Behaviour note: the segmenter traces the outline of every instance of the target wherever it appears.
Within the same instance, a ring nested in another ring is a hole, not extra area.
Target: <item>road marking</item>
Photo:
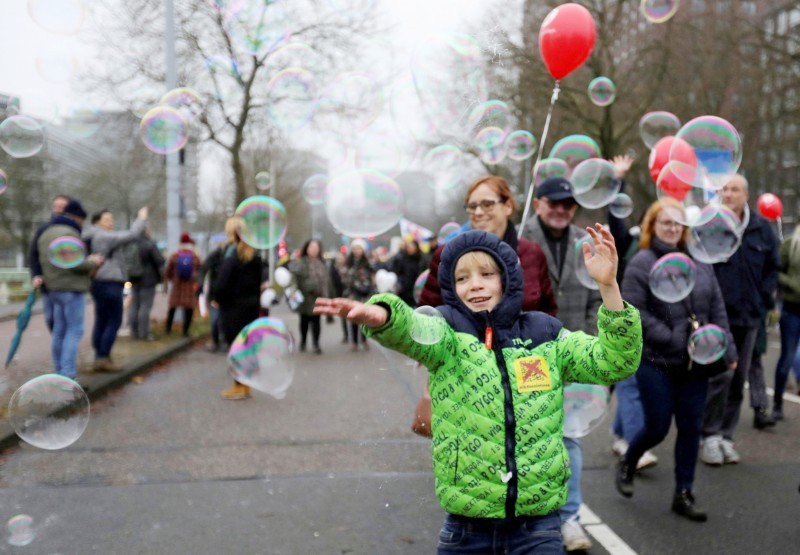
[[[788,392],[784,392],[783,397],[784,400],[792,402],[800,405],[800,396]],[[773,388],[769,387],[766,387],[766,393],[774,398],[775,393]],[[744,382],[745,389],[750,389],[749,382]]]
[[[612,555],[637,555],[608,525],[604,524],[600,518],[584,504],[580,504],[579,515],[580,521],[585,530]]]

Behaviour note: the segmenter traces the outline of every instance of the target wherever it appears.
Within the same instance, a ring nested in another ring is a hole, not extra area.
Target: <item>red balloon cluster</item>
[[[569,3],[557,7],[550,12],[544,20],[539,32],[539,50],[547,69],[554,79],[561,79],[579,67],[587,60],[591,53],[596,39],[596,32],[594,20],[586,8],[577,4]]]
[[[698,161],[694,150],[691,145],[682,139],[672,136],[660,138],[651,151],[648,163],[649,170],[654,183],[666,193],[677,200],[682,201],[691,189],[692,176],[697,166]]]
[[[757,202],[757,206],[759,211],[766,219],[774,221],[781,218],[783,211],[783,207],[781,199],[777,196],[771,193],[765,193],[760,195]]]

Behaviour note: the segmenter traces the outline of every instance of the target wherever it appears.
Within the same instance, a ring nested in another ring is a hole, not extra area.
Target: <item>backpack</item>
[[[133,282],[141,280],[144,274],[144,267],[141,254],[140,246],[137,240],[126,245],[125,258],[128,276],[128,280]]]
[[[185,281],[189,281],[193,278],[194,272],[194,256],[192,252],[188,251],[178,252],[176,264],[176,273],[179,279]]]

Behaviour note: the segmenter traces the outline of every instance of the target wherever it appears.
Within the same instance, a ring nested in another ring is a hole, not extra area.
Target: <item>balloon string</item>
[[[558,98],[559,92],[559,81],[556,80],[541,137],[539,148],[529,183],[527,189],[526,201],[521,222],[518,231],[518,237],[521,237],[526,223],[532,202],[532,198],[535,187],[535,182],[537,173],[541,160],[545,145],[554,106]]]

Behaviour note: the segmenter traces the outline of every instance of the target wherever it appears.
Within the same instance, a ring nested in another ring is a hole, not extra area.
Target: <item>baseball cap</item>
[[[553,177],[545,180],[536,188],[536,198],[546,197],[548,200],[557,201],[569,199],[574,199],[571,183],[566,179],[562,177]]]

